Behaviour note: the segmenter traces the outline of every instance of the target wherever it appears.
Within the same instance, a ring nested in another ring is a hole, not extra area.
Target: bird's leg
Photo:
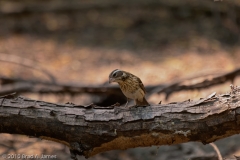
[[[127,107],[129,99],[128,97],[127,99],[127,103],[126,101],[125,107]]]

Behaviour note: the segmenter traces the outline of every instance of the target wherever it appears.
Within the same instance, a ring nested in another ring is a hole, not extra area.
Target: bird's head
[[[112,71],[109,75],[109,83],[116,82],[120,82],[124,80],[127,76],[126,72],[118,69],[116,69]]]

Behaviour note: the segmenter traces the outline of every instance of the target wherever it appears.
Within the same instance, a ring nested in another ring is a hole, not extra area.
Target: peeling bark
[[[101,107],[94,105],[85,106],[70,104],[56,104],[19,97],[8,96],[4,97],[0,97],[0,133],[21,134],[33,136],[58,142],[69,146],[73,159],[78,154],[86,157],[90,157],[101,152],[118,149],[125,149],[137,147],[143,147],[155,145],[169,145],[182,143],[192,141],[199,141],[205,144],[236,134],[240,133],[240,93],[238,89],[232,87],[232,92],[228,94],[218,95],[213,94],[197,101],[187,101],[175,103],[157,105],[153,105],[146,107],[136,107],[126,108],[115,105],[107,107]]]

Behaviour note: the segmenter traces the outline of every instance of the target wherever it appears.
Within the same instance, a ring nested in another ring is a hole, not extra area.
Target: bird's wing
[[[141,80],[141,79],[134,75],[130,73],[125,71],[127,74],[131,75],[136,78],[137,78],[137,80],[141,89],[142,89],[145,94],[146,92],[145,87],[144,86]]]
[[[142,89],[145,94],[146,92],[145,88],[141,80],[139,78],[136,80],[138,80],[140,88]]]

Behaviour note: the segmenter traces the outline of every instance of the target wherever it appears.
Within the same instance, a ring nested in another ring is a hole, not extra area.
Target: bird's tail
[[[142,101],[140,101],[137,99],[135,100],[135,104],[138,106],[149,106],[150,105],[145,98],[144,96]]]

